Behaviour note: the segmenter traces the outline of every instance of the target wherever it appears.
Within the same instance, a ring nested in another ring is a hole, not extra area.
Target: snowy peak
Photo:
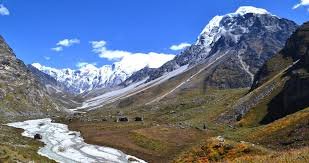
[[[201,33],[198,39],[197,45],[198,44],[199,44],[203,45],[208,46],[213,42],[215,38],[214,38],[216,33],[218,33],[221,20],[223,19],[223,16],[215,16],[206,26]],[[204,37],[205,36],[207,37]]]
[[[209,51],[211,48],[211,44],[215,42],[223,35],[229,35],[230,32],[231,34],[230,28],[232,28],[236,26],[238,26],[237,21],[233,21],[238,17],[242,17],[247,14],[251,13],[255,15],[268,15],[275,16],[271,14],[271,13],[264,9],[250,6],[242,6],[237,9],[236,12],[220,16],[216,16],[211,20],[209,22],[206,26],[202,31],[196,43],[196,45],[202,45],[206,47],[209,47]],[[229,24],[224,27],[222,24],[223,21],[229,19]],[[243,30],[243,34],[244,33],[248,30],[246,28],[242,28],[239,30]],[[237,36],[235,36],[236,40],[234,41],[237,41]]]
[[[32,66],[38,69],[41,69],[43,66],[39,63],[34,63],[30,65],[32,65]]]
[[[83,66],[80,68],[80,71],[85,72],[83,71],[89,72],[94,71],[98,71],[98,68],[95,66],[91,64],[87,64]]]
[[[237,9],[237,10],[234,14],[244,15],[248,13],[259,14],[272,14],[270,13],[266,10],[261,8],[257,8],[252,6],[242,6]]]

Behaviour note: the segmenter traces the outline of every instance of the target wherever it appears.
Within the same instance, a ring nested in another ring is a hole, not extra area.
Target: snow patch
[[[239,7],[235,13],[235,14],[244,15],[248,13],[259,14],[272,14],[270,13],[266,10],[261,8],[257,8],[252,6],[242,6],[240,7]]]
[[[237,55],[242,67],[244,71],[250,75],[252,83],[254,80],[254,74],[250,72],[250,66],[244,62],[242,57],[240,52],[239,54],[238,52],[238,55]]]

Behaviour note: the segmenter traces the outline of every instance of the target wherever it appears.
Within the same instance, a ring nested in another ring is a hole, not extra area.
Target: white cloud
[[[52,57],[44,56],[45,61],[46,60],[50,60],[51,58]]]
[[[98,53],[101,58],[105,58],[109,60],[118,60],[126,56],[128,56],[132,54],[129,52],[118,50],[108,50],[106,47],[106,41],[102,41],[104,40],[100,41],[92,41],[90,42],[92,46],[93,50],[93,52]]]
[[[172,60],[172,59],[176,56],[171,54],[167,54],[151,52],[149,53],[130,53],[130,55],[124,56],[118,63],[125,66],[126,68],[126,69],[134,71],[134,69],[138,70],[143,68],[147,66],[150,68],[157,68],[161,66],[168,61]]]
[[[50,49],[56,52],[58,52],[63,51],[63,47],[59,47],[61,46],[53,48]]]
[[[176,51],[181,50],[191,45],[192,44],[187,43],[183,42],[185,43],[181,43],[177,45],[173,45],[169,48],[172,50]]]
[[[300,0],[300,3],[297,4],[293,6],[293,9],[296,9],[302,6],[309,6],[309,0]],[[308,10],[309,12],[309,9]]]
[[[64,50],[64,47],[69,47],[74,45],[75,44],[79,44],[80,42],[80,40],[75,38],[73,39],[64,39],[60,41],[56,44],[58,46],[50,49],[54,51],[56,52],[59,52]]]
[[[129,71],[133,70],[132,71],[141,69],[147,66],[151,68],[157,68],[161,66],[168,61],[173,59],[176,56],[172,54],[157,53],[153,52],[145,53],[136,53],[120,50],[111,50],[107,49],[106,45],[106,41],[91,41],[92,49],[93,47],[93,52],[97,53],[101,58],[105,58],[112,61],[117,61],[113,63],[124,66],[125,66],[125,69]]]
[[[102,40],[103,41],[91,41],[90,43],[92,44],[92,48],[97,49],[104,47],[106,44],[106,42]]]
[[[79,44],[80,42],[80,40],[78,39],[66,39],[59,41],[56,45],[58,46],[69,47],[75,44]]]
[[[3,5],[0,5],[0,15],[6,16],[11,14],[10,13],[8,9]]]

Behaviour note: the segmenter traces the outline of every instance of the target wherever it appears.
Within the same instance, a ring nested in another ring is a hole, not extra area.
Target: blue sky
[[[38,62],[44,65],[59,68],[76,68],[76,64],[80,62],[96,63],[98,67],[106,64],[110,64],[115,61],[107,58],[103,58],[93,51],[92,45],[89,41],[95,41],[104,40],[104,46],[108,49],[133,53],[139,52],[147,54],[151,52],[170,54],[176,54],[180,51],[174,51],[170,49],[170,46],[184,42],[193,43],[203,28],[213,16],[233,12],[240,6],[248,5],[263,8],[276,15],[290,19],[300,24],[309,19],[309,13],[308,6],[299,5],[296,9],[292,9],[295,5],[301,3],[301,0],[215,0],[211,1],[201,0],[92,0],[88,1],[84,0],[29,0],[25,1],[17,0],[0,0],[9,11],[9,15],[5,16],[0,16],[1,26],[0,34],[4,37],[13,49],[18,57],[28,64],[34,62]],[[58,52],[51,49],[57,47],[62,47],[62,51]],[[308,0],[302,0],[304,5],[308,4]],[[73,39],[60,42],[65,39]]]

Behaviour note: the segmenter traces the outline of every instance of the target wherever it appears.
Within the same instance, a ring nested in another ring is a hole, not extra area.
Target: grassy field
[[[291,150],[280,152],[275,152],[271,154],[264,155],[250,156],[245,156],[238,158],[237,158],[232,162],[239,163],[266,163],[264,162],[271,163],[305,163],[309,162],[309,149],[308,147],[300,149],[292,150]]]
[[[177,93],[177,96],[170,96],[161,101],[150,106],[128,107],[124,107],[119,110],[112,108],[106,108],[87,114],[83,117],[70,122],[69,125],[72,130],[79,130],[88,143],[113,147],[121,150],[129,154],[137,156],[150,162],[196,162],[219,161],[245,162],[250,159],[254,161],[259,158],[275,157],[278,152],[289,149],[298,148],[306,145],[287,146],[279,143],[281,137],[287,141],[286,131],[292,132],[297,128],[297,124],[307,124],[305,119],[309,119],[306,109],[267,125],[259,125],[257,118],[250,114],[238,123],[244,123],[235,127],[224,124],[217,123],[217,117],[224,112],[230,109],[233,104],[241,97],[247,93],[248,89],[231,89],[227,90],[209,89],[204,93],[199,89],[184,89]],[[216,141],[213,139],[219,135],[224,137],[226,141],[223,147],[216,147]],[[118,113],[131,119],[129,122],[115,122]],[[133,122],[135,116],[144,116],[144,122]],[[266,114],[262,112],[261,117]],[[309,132],[298,131],[304,133],[309,133]]]
[[[128,153],[139,157],[151,162],[162,162],[171,161],[183,151],[199,143],[203,139],[214,136],[215,132],[210,128],[216,128],[215,120],[218,115],[226,109],[228,105],[247,91],[247,89],[232,90],[221,90],[209,89],[207,95],[199,91],[182,91],[181,95],[174,97],[165,99],[158,103],[148,106],[142,106],[134,108],[130,107],[117,110],[110,108],[102,109],[86,115],[69,123],[70,129],[80,131],[85,139],[88,143],[108,146],[116,148]],[[130,122],[115,122],[116,117],[119,112],[130,119]],[[135,116],[144,116],[144,122],[133,122]],[[86,117],[90,119],[90,122],[86,121]],[[102,123],[102,119],[107,120]]]
[[[173,161],[178,163],[195,162],[219,162],[232,161],[236,159],[237,158],[245,156],[248,157],[265,155],[274,152],[267,149],[257,145],[246,142],[238,142],[230,140],[225,139],[222,137],[214,137],[203,140],[198,146],[196,146],[189,150],[184,152]]]
[[[127,153],[144,159],[150,162],[166,162],[169,160],[171,160],[183,150],[193,145],[196,141],[201,139],[204,134],[203,132],[196,129],[188,128],[184,129],[173,126],[163,125],[157,125],[153,126],[148,124],[144,124],[132,122],[126,123],[83,123],[75,122],[70,125],[70,129],[75,130],[80,130],[87,143],[100,145],[112,147],[119,149]]]

